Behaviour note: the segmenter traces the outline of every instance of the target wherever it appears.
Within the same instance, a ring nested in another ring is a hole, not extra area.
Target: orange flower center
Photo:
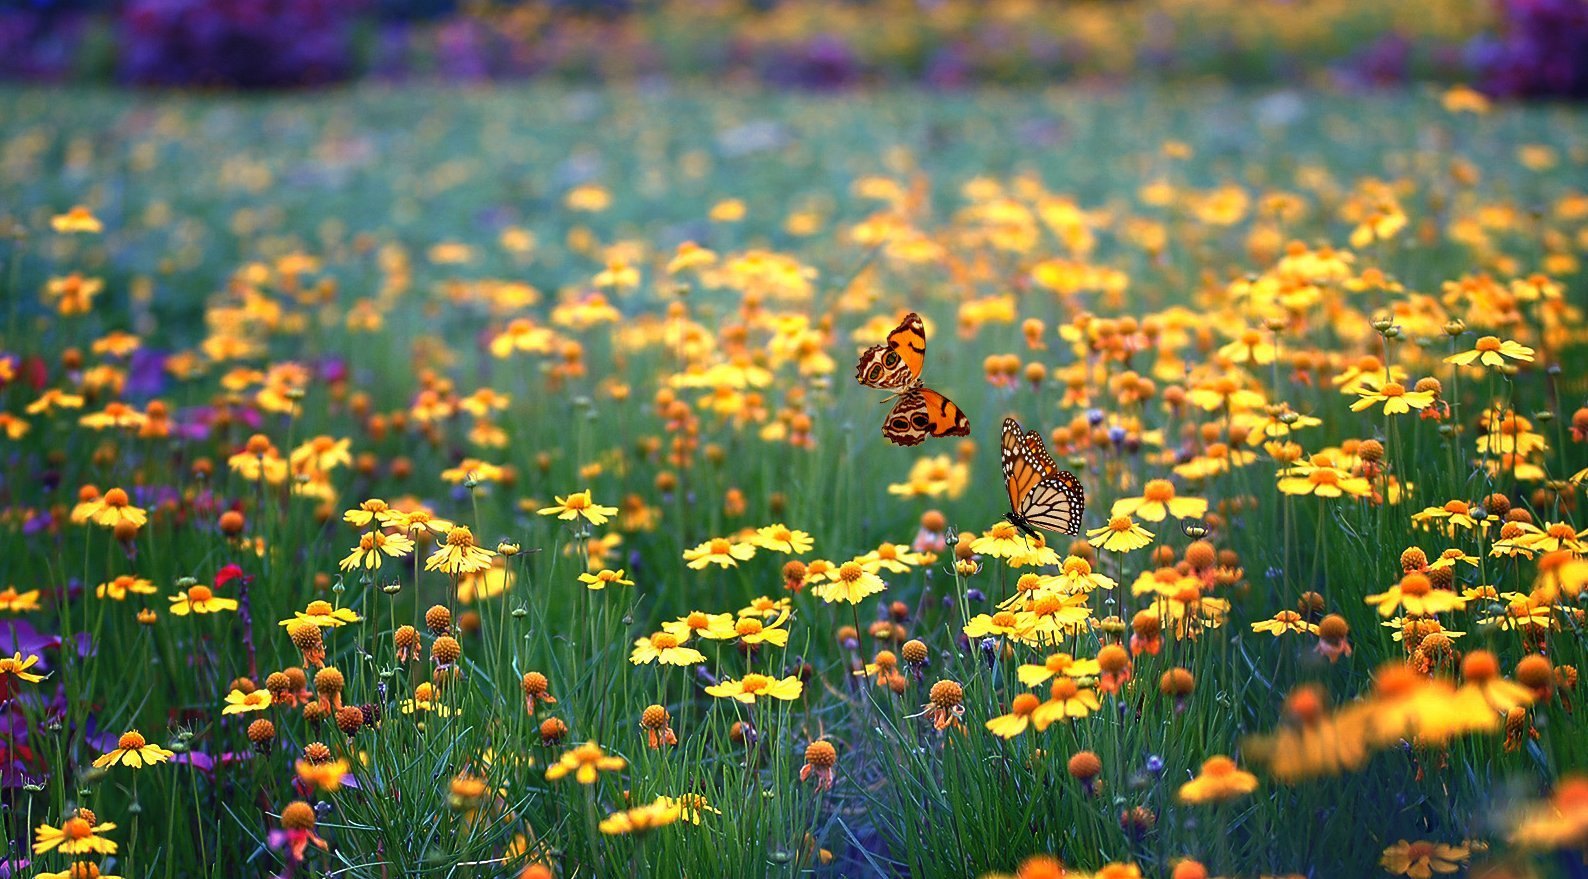
[[[1569,523],[1552,523],[1547,527],[1546,532],[1550,537],[1559,540],[1570,540],[1576,538],[1576,531]]]
[[[1053,701],[1067,701],[1076,697],[1079,691],[1077,684],[1072,680],[1066,677],[1060,677],[1051,685],[1050,692]]]
[[[1380,395],[1387,398],[1403,396],[1406,392],[1404,386],[1398,382],[1389,382],[1384,385],[1380,391]]]
[[[763,629],[762,623],[757,619],[748,617],[739,620],[736,625],[736,632],[741,636],[754,635],[760,633]]]
[[[1029,693],[1021,693],[1014,698],[1011,708],[1012,713],[1018,716],[1024,716],[1032,714],[1041,703],[1038,697]]]
[[[194,585],[188,589],[187,594],[190,602],[197,604],[210,601],[214,596],[212,589],[209,587],[201,585]]]
[[[1153,479],[1146,483],[1143,492],[1144,499],[1156,502],[1166,502],[1175,498],[1175,488],[1170,481],[1163,479]]]
[[[747,693],[758,693],[766,690],[770,686],[771,680],[763,675],[751,673],[744,676],[740,681],[741,689]]]
[[[465,548],[474,546],[474,539],[472,533],[468,527],[459,525],[453,528],[447,535],[447,543],[450,546],[461,547]]]
[[[991,621],[993,626],[1000,628],[1010,628],[1014,626],[1016,618],[1012,612],[1002,611],[993,616]]]
[[[848,561],[839,567],[839,578],[846,583],[855,583],[864,575],[864,569],[859,563],[852,561]]]
[[[1073,657],[1068,654],[1061,653],[1048,656],[1045,661],[1045,668],[1049,671],[1055,674],[1062,674],[1066,668],[1073,664]]]
[[[1112,518],[1109,522],[1108,528],[1115,532],[1128,532],[1132,529],[1133,524],[1130,518],[1125,516],[1118,516]]]
[[[1091,566],[1087,560],[1077,557],[1070,557],[1064,562],[1063,574],[1074,577],[1082,577],[1089,576],[1092,572]]]
[[[990,532],[990,536],[996,540],[1011,540],[1015,538],[1017,532],[1014,526],[1007,522],[998,522],[991,527]]]
[[[1495,336],[1483,336],[1476,341],[1475,348],[1481,352],[1497,352],[1501,350],[1502,344],[1500,339]]]
[[[309,603],[306,609],[307,615],[315,616],[328,615],[332,613],[333,609],[330,603],[321,600],[317,600]]]
[[[679,645],[678,639],[675,635],[665,632],[658,632],[651,637],[651,646],[658,650],[663,650],[675,648]]]
[[[138,731],[129,731],[121,736],[118,741],[117,749],[128,750],[138,750],[146,746],[146,740]]]
[[[1453,500],[1446,503],[1443,507],[1444,511],[1453,515],[1465,515],[1470,512],[1470,508],[1467,502],[1459,500]]]
[[[1432,589],[1432,584],[1428,577],[1418,573],[1413,573],[1404,577],[1400,584],[1400,589],[1403,595],[1416,596],[1424,596],[1430,593]]]
[[[92,825],[86,820],[80,817],[73,817],[62,824],[62,831],[67,838],[73,840],[80,840],[92,836],[93,832]]]
[[[728,555],[731,547],[731,542],[724,538],[715,538],[710,541],[709,548],[710,554],[717,555]]]
[[[703,629],[709,627],[710,623],[708,615],[703,612],[696,611],[689,614],[686,620],[686,625],[692,629]]]

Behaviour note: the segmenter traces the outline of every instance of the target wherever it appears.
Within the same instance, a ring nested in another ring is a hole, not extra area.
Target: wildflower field
[[[13,88],[0,91],[0,671],[1,876],[96,877],[1157,877],[1588,876],[1588,734],[1583,703],[1588,397],[1583,250],[1588,247],[1588,116],[1580,107],[1498,105],[1462,87],[1365,96],[1184,86],[805,96],[642,85],[599,90],[540,84],[239,97]],[[859,382],[914,325],[925,338],[923,380],[969,422],[895,422],[890,407],[929,392]],[[1032,503],[1004,468],[1046,456],[1086,495],[1029,532],[1003,517]]]

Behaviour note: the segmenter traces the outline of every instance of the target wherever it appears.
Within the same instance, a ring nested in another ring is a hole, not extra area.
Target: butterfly
[[[1024,431],[1012,417],[1004,420],[1001,442],[1001,461],[1011,508],[1004,518],[1028,535],[1037,537],[1037,528],[1074,535],[1078,534],[1085,503],[1084,488],[1071,472],[1061,469],[1051,456],[1040,434],[1035,431]]]
[[[887,337],[885,343],[867,348],[857,362],[856,377],[861,385],[895,391],[898,400],[884,421],[881,432],[889,441],[902,446],[915,446],[929,437],[966,436],[971,433],[968,419],[960,408],[937,391],[926,387],[921,380],[925,350],[925,328],[919,315],[912,312]]]

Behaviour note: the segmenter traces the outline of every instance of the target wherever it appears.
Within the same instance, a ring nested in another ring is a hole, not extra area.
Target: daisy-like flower
[[[541,515],[552,516],[565,520],[583,519],[593,526],[599,526],[605,524],[607,520],[618,512],[618,508],[599,505],[593,501],[589,490],[572,493],[566,497],[555,496],[556,504],[536,511]]]
[[[100,835],[117,827],[113,822],[98,822],[94,814],[87,809],[79,808],[73,816],[64,821],[59,828],[48,825],[40,825],[35,832],[34,854],[41,854],[57,849],[67,855],[90,854],[115,854],[118,848],[117,843]]]
[[[1054,679],[1050,687],[1050,698],[1035,710],[1033,717],[1041,730],[1052,722],[1083,718],[1101,708],[1095,689],[1081,687],[1070,677],[1061,676]]]
[[[765,618],[775,617],[792,608],[792,600],[786,596],[775,598],[763,595],[752,599],[750,603],[738,611],[737,616],[759,616]]]
[[[372,570],[379,569],[387,557],[398,558],[413,552],[415,545],[412,540],[403,534],[392,534],[379,530],[361,533],[358,545],[353,547],[349,555],[339,562],[339,568],[345,571],[361,568]]]
[[[40,609],[39,597],[42,591],[37,589],[19,592],[13,586],[9,586],[0,591],[0,611],[17,613],[38,610]]]
[[[235,599],[216,596],[212,588],[203,584],[193,584],[181,593],[168,597],[171,602],[170,612],[176,616],[185,616],[191,614],[205,614],[238,610],[239,602]]]
[[[1118,499],[1111,507],[1111,517],[1134,516],[1146,521],[1161,522],[1169,515],[1179,519],[1203,517],[1207,512],[1208,502],[1204,499],[1177,496],[1173,483],[1165,479],[1152,479],[1144,485],[1141,497]]]
[[[973,553],[996,558],[1008,558],[1028,552],[1027,541],[1013,524],[1006,521],[999,521],[972,542],[971,549]]]
[[[828,604],[841,601],[856,605],[865,598],[884,590],[887,586],[876,574],[866,571],[863,565],[855,560],[850,560],[839,566],[832,579],[816,587],[816,595]]]
[[[1453,592],[1434,588],[1429,578],[1420,572],[1413,571],[1405,574],[1397,584],[1384,592],[1367,596],[1365,600],[1367,604],[1375,606],[1382,617],[1390,617],[1399,608],[1412,615],[1429,615],[1462,609],[1466,603],[1465,599]]]
[[[25,660],[21,653],[17,652],[10,657],[0,656],[0,680],[5,675],[11,675],[33,684],[44,680],[45,676],[26,671],[40,662],[40,656],[30,654]]]
[[[1280,492],[1291,495],[1313,495],[1318,497],[1335,498],[1344,496],[1365,497],[1372,493],[1371,483],[1367,479],[1338,468],[1325,460],[1317,460],[1281,471],[1276,486]]]
[[[477,483],[491,482],[495,483],[503,481],[505,471],[503,467],[477,458],[465,458],[456,465],[441,472],[441,478],[447,482],[460,485],[471,480]],[[442,413],[426,413],[427,417],[432,420]]]
[[[1042,665],[1023,664],[1017,668],[1017,677],[1022,684],[1031,687],[1037,686],[1056,676],[1061,676],[1073,678],[1096,677],[1101,674],[1101,667],[1097,659],[1086,659],[1078,660],[1066,653],[1056,653],[1046,657]]]
[[[1051,722],[1050,718],[1038,719],[1035,714],[1043,702],[1036,694],[1022,693],[1014,696],[1009,713],[985,721],[986,730],[1005,739],[1013,738],[1023,733],[1032,725],[1036,725],[1039,731],[1045,730]]]
[[[658,828],[676,823],[681,818],[682,810],[665,797],[652,802],[610,814],[599,822],[598,826],[601,833],[608,835],[641,835]]]
[[[55,232],[63,234],[85,233],[90,234],[96,234],[103,231],[103,224],[92,212],[89,208],[83,205],[75,205],[65,213],[52,216],[51,221],[51,227]]]
[[[799,698],[803,692],[803,682],[795,676],[790,676],[779,679],[755,673],[751,673],[738,680],[725,680],[718,684],[704,688],[706,693],[717,698],[731,698],[743,703],[754,704],[758,698],[773,698],[786,701],[791,701]]]
[[[402,511],[393,511],[383,519],[384,523],[406,534],[417,536],[424,533],[439,537],[447,534],[456,526],[452,521],[436,517],[429,509],[418,507],[413,509]]]
[[[766,643],[781,647],[786,646],[789,638],[789,630],[783,627],[789,618],[789,611],[785,609],[782,614],[770,623],[765,622],[764,618],[754,615],[742,617],[735,624],[735,633],[741,643],[750,645]]]
[[[1034,618],[1009,611],[1001,611],[992,615],[980,614],[968,621],[963,628],[964,634],[971,638],[983,638],[991,636],[1022,638],[1034,627]]]
[[[434,713],[438,716],[444,718],[449,717],[452,713],[452,709],[448,706],[439,702],[439,693],[431,681],[423,681],[416,685],[411,699],[403,700],[399,703],[399,707],[403,714],[413,714],[417,712],[428,713]]]
[[[562,754],[558,762],[547,768],[545,776],[548,781],[556,781],[572,774],[580,784],[595,784],[601,772],[620,772],[628,766],[627,761],[622,757],[607,755],[595,741],[589,741]]]
[[[119,738],[116,748],[96,758],[92,763],[95,768],[123,765],[136,769],[168,760],[175,753],[155,744],[148,743],[139,731],[133,730],[125,733]]]
[[[1022,544],[1022,549],[1008,556],[1005,561],[1010,568],[1017,569],[1028,567],[1047,567],[1059,565],[1060,557],[1047,543],[1045,535],[1039,533],[1035,536],[1030,538]]]
[[[516,575],[508,566],[507,557],[497,556],[492,559],[491,565],[483,570],[462,574],[457,581],[457,593],[459,601],[466,604],[496,597],[511,589],[516,581]]]
[[[112,600],[121,601],[125,600],[128,594],[155,594],[159,589],[149,580],[130,575],[120,575],[110,581],[100,584],[96,588],[96,595],[101,598],[108,598]]]
[[[333,628],[361,621],[361,617],[349,608],[335,608],[328,602],[321,600],[310,601],[304,611],[294,613],[292,618],[279,621],[278,625],[286,627],[296,623],[307,623],[322,628]]]
[[[678,635],[667,631],[658,631],[647,637],[641,637],[634,642],[634,649],[631,653],[630,662],[636,665],[654,662],[681,667],[705,663],[706,657],[695,649],[683,646],[684,639]]]
[[[266,710],[273,704],[273,697],[268,691],[259,689],[246,693],[239,689],[234,688],[227,695],[225,699],[226,705],[222,710],[222,715],[231,715]]]
[[[756,549],[754,544],[747,542],[739,542],[726,538],[718,537],[707,541],[691,549],[684,551],[683,557],[688,563],[689,568],[699,570],[713,564],[726,568],[736,566],[738,562],[750,559],[755,555]]]
[[[586,585],[590,591],[599,591],[605,589],[608,585],[631,586],[635,585],[633,581],[625,579],[625,569],[619,569],[615,571],[610,569],[603,569],[593,574],[587,572],[579,575],[578,580]]]
[[[1428,570],[1435,570],[1454,567],[1457,563],[1464,563],[1474,568],[1479,567],[1479,559],[1466,553],[1462,550],[1455,548],[1451,548],[1443,551],[1438,558],[1429,563]]]
[[[1300,613],[1292,610],[1281,610],[1270,619],[1252,623],[1251,628],[1253,632],[1270,634],[1277,638],[1287,633],[1307,634],[1318,635],[1319,625],[1307,621]]]
[[[364,528],[374,521],[382,525],[390,525],[396,518],[401,517],[400,513],[390,508],[384,499],[374,498],[364,500],[357,508],[346,510],[342,518],[346,522],[358,528]]]
[[[32,415],[53,412],[57,409],[81,409],[86,399],[80,395],[72,394],[57,388],[50,388],[42,392],[40,396],[26,406],[25,413]]]
[[[1536,353],[1534,349],[1512,340],[1502,340],[1495,336],[1483,336],[1478,339],[1473,349],[1444,357],[1444,362],[1462,366],[1471,365],[1475,362],[1484,367],[1493,368],[1503,366],[1509,361],[1532,362]]]
[[[87,520],[112,530],[125,523],[140,529],[147,521],[147,512],[143,509],[133,505],[126,491],[120,488],[112,488],[93,503],[86,516]]]
[[[1129,516],[1113,516],[1106,525],[1086,532],[1090,544],[1103,550],[1115,552],[1130,552],[1147,546],[1153,542],[1154,534],[1139,526]]]
[[[709,613],[701,611],[695,611],[674,621],[662,622],[662,630],[678,637],[681,643],[691,637],[696,636],[712,640],[725,640],[737,637],[736,620],[732,614],[724,613]]]
[[[1455,846],[1427,841],[1409,841],[1402,839],[1382,851],[1380,864],[1389,874],[1409,876],[1413,879],[1430,879],[1435,873],[1449,874],[1458,872],[1468,859],[1470,851],[1466,845]]]
[[[882,543],[877,549],[856,558],[855,560],[872,573],[878,573],[885,570],[891,573],[906,573],[914,567],[923,563],[927,556],[912,552],[908,547],[891,543]]]
[[[1177,792],[1178,799],[1183,802],[1196,804],[1203,803],[1220,802],[1251,794],[1258,786],[1257,778],[1252,774],[1239,769],[1233,760],[1226,756],[1214,756],[1203,763],[1199,775],[1182,785]]]
[[[757,529],[754,535],[750,537],[749,542],[764,550],[800,555],[810,552],[813,547],[813,540],[807,532],[791,529],[779,522]]]
[[[1114,579],[1093,571],[1091,563],[1084,558],[1077,556],[1068,556],[1064,559],[1061,572],[1058,576],[1057,588],[1061,591],[1069,593],[1090,592],[1096,589],[1113,589],[1118,585]]]
[[[459,525],[452,528],[447,534],[446,540],[426,559],[425,570],[436,570],[453,575],[468,574],[485,570],[492,565],[493,552],[475,544],[473,532],[466,526]]]
[[[100,868],[98,864],[86,861],[75,861],[67,870],[56,872],[44,872],[36,874],[35,879],[124,879],[124,877],[100,872]]]
[[[1359,394],[1359,399],[1351,405],[1352,411],[1362,411],[1382,403],[1384,414],[1389,415],[1405,414],[1415,409],[1420,410],[1432,405],[1436,395],[1431,391],[1408,390],[1401,382],[1389,381],[1379,385],[1365,382]]]
[[[1431,506],[1411,515],[1412,522],[1432,528],[1434,523],[1442,525],[1447,532],[1456,528],[1472,531],[1480,528],[1479,522],[1472,515],[1471,505],[1465,500],[1452,500],[1439,507]]]
[[[318,761],[300,759],[295,762],[294,768],[299,780],[323,792],[335,792],[343,786],[345,777],[349,774],[350,766],[348,762],[342,759]]]

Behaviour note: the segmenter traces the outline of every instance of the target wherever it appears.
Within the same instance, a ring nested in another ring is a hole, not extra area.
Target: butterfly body
[[[1074,535],[1079,533],[1085,502],[1084,488],[1074,474],[1060,468],[1053,459],[1040,435],[1034,431],[1024,431],[1013,418],[1005,418],[1001,441],[1001,462],[1011,508],[1004,518],[1028,536],[1036,536],[1039,529]]]
[[[925,340],[924,324],[918,314],[912,312],[890,333],[884,343],[866,349],[857,361],[856,378],[861,385],[893,391],[897,401],[883,423],[882,432],[889,441],[902,446],[915,446],[929,437],[966,436],[971,432],[968,418],[952,401],[924,384],[921,377],[924,368]]]

